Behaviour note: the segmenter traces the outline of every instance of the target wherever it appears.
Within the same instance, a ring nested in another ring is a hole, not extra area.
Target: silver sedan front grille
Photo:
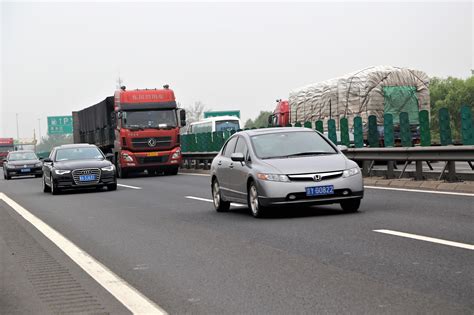
[[[84,185],[97,184],[100,180],[101,174],[101,170],[98,168],[88,168],[86,169],[77,169],[72,172],[73,179],[76,185]],[[80,176],[82,175],[95,175],[96,180],[92,181],[80,181]]]

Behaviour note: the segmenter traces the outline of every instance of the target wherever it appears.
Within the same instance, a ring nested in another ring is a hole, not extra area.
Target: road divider
[[[198,197],[190,196],[185,196],[185,198],[197,200],[207,202],[213,203],[213,200],[211,199],[202,198]],[[239,207],[247,207],[246,205],[235,203],[231,203],[232,206]]]
[[[0,200],[2,200],[58,247],[71,259],[96,281],[109,292],[121,303],[134,314],[167,314],[164,310],[133,287],[105,266],[69,240],[61,234],[13,200],[3,193],[0,193]]]
[[[471,250],[474,250],[474,245],[467,244],[458,242],[449,241],[441,239],[429,237],[413,234],[384,229],[380,229],[378,230],[373,230],[374,232],[392,235],[402,237],[414,239],[429,242],[445,245],[455,247]]]

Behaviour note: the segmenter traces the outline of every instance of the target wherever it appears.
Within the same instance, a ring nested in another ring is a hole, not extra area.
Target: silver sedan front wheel
[[[248,193],[248,205],[250,209],[253,216],[258,218],[259,217],[263,217],[264,213],[266,209],[261,205],[260,204],[258,198],[258,193],[257,188],[254,182],[251,182],[249,186]]]
[[[212,184],[212,189],[213,203],[215,208],[217,212],[224,212],[229,210],[230,206],[230,202],[229,202],[222,200],[221,192],[219,184],[217,179],[214,179],[213,183]]]

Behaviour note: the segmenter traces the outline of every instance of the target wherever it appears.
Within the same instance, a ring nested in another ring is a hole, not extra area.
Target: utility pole
[[[18,116],[20,114],[16,113],[16,125],[17,137],[17,141],[19,138],[19,131]]]
[[[39,134],[39,142],[41,142],[41,118],[36,119],[38,120]]]

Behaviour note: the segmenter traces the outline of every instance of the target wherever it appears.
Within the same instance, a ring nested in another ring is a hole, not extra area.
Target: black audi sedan
[[[13,151],[9,153],[4,161],[3,166],[3,170],[4,178],[7,180],[11,179],[11,177],[16,176],[34,175],[37,177],[42,177],[42,164],[41,162],[33,151],[22,150],[20,151]]]
[[[117,190],[117,183],[115,166],[109,161],[106,158],[100,149],[94,145],[86,144],[70,144],[56,147],[51,151],[49,158],[43,160],[43,178],[42,183],[44,192],[50,192],[54,195],[65,189],[88,188],[93,187],[100,188],[105,186],[109,190]]]

